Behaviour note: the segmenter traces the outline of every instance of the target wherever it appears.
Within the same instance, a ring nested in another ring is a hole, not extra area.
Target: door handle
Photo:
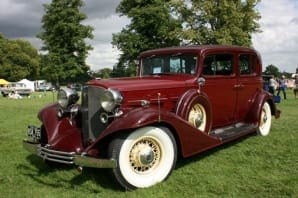
[[[245,86],[241,84],[236,84],[238,85],[234,85],[234,88],[238,88],[236,89],[242,88]]]

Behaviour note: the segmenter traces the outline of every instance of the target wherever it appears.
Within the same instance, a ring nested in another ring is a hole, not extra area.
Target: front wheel
[[[149,187],[166,179],[173,169],[175,165],[177,157],[177,148],[175,139],[169,130],[164,127],[159,127],[150,126],[146,127],[140,128],[129,134],[126,137],[118,138],[112,141],[109,149],[110,157],[117,160],[117,167],[112,171],[120,184],[127,189],[142,188]]]
[[[271,122],[272,118],[270,104],[269,106],[268,102],[265,102],[263,105],[261,112],[259,123],[259,126],[257,130],[258,134],[260,134],[262,136],[267,136],[269,134],[271,126]]]

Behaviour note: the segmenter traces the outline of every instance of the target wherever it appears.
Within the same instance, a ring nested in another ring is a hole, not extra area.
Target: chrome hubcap
[[[196,104],[191,110],[189,114],[189,116],[188,121],[194,126],[199,129],[200,129],[200,128],[204,122],[205,117],[204,116],[204,111],[201,106],[200,104]]]
[[[267,115],[264,109],[262,112],[261,126],[262,128],[264,126],[267,121],[268,120]]]
[[[159,161],[160,161],[161,155],[161,150],[159,145],[157,141],[149,137],[145,137],[135,143],[132,148],[129,155],[130,161],[131,166],[135,172],[142,173],[152,169],[153,168],[157,166]]]

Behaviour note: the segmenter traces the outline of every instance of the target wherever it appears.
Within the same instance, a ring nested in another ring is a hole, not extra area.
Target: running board
[[[240,137],[253,132],[256,131],[257,127],[256,125],[251,124],[237,123],[237,124],[227,127],[214,130],[209,133],[209,135],[219,139],[224,142],[239,138]]]

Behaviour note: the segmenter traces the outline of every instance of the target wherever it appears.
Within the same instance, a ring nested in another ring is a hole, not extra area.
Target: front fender
[[[77,150],[81,150],[83,148],[82,144],[81,133],[79,126],[78,128],[74,119],[71,125],[69,118],[66,118],[58,119],[57,114],[57,104],[52,104],[48,106],[47,106],[41,110],[38,114],[38,117],[45,129],[45,130],[47,137],[48,142],[46,143],[49,144],[54,149],[68,152],[72,152]]]
[[[151,125],[165,125],[170,128],[175,137],[177,142],[180,147],[181,154],[185,157],[192,155],[216,146],[221,144],[221,141],[208,135],[207,133],[204,133],[195,128],[186,121],[179,116],[174,113],[168,111],[164,111],[153,108],[138,108],[131,111],[125,115],[114,121],[110,126],[105,129],[93,144],[86,148],[85,152],[87,152],[97,148],[102,143],[104,144],[107,137],[122,131],[133,131],[137,128],[144,126]]]

